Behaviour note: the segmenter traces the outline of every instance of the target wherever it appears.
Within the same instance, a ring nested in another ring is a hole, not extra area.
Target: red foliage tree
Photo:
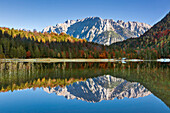
[[[26,52],[26,57],[29,58],[31,57],[31,52],[29,51]]]

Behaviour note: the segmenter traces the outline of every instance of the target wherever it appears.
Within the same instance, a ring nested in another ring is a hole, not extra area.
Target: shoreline
[[[77,59],[65,59],[49,58],[36,58],[38,59],[34,58],[36,59],[0,59],[0,62],[28,62],[43,63],[48,63],[63,62],[123,62],[121,63],[130,62],[136,62],[149,61],[164,62],[170,62],[170,59],[162,59],[150,60],[134,59],[120,59],[122,60],[116,59],[79,59],[81,58]]]

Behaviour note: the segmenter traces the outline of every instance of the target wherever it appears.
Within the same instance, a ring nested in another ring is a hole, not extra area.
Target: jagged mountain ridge
[[[170,12],[167,13],[161,20],[154,25],[153,25],[151,29],[150,29],[138,38],[131,38],[121,42],[115,43],[111,45],[110,44],[110,48],[118,48],[131,49],[138,50],[138,54],[143,52],[139,51],[142,50],[144,50],[144,53],[145,51],[150,49],[151,52],[156,51],[157,55],[157,57],[159,53],[159,58],[170,58],[170,45],[169,40],[170,42]],[[147,57],[146,52],[145,54],[145,58]],[[152,55],[149,57],[153,56],[155,55]]]
[[[114,77],[109,75],[106,75],[98,77],[92,79],[92,78],[82,82],[76,82],[71,85],[70,85],[63,87],[57,86],[59,87],[49,88],[43,88],[44,90],[45,91],[49,93],[56,93],[57,95],[61,95],[66,97],[68,99],[76,99],[85,101],[90,102],[99,102],[103,100],[112,100],[115,98],[122,99],[126,97],[129,98],[134,98],[143,97],[151,94],[151,92],[146,89],[143,85],[140,85],[140,83],[134,82],[129,82],[123,79]]]
[[[63,32],[73,36],[77,38],[87,39],[87,41],[92,42],[109,45],[116,42],[122,41],[131,37],[138,37],[142,34],[146,32],[147,30],[151,28],[151,26],[147,24],[143,23],[135,22],[129,22],[131,21],[125,22],[119,19],[117,22],[112,19],[103,19],[99,17],[86,17],[88,18],[73,20],[68,20],[63,23],[58,24],[55,26],[49,26],[43,29],[42,32],[52,32],[59,33]],[[115,33],[113,34],[117,34],[116,36],[112,37],[113,36],[108,37],[107,31],[111,31]],[[106,35],[101,35],[104,31]],[[120,37],[115,37],[118,35]]]

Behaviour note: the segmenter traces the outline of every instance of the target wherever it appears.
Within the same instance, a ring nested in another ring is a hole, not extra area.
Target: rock
[[[126,39],[133,37],[138,37],[144,33],[149,29],[152,27],[148,24],[136,22],[129,22],[131,21],[125,22],[119,19],[116,23],[113,19],[103,19],[99,17],[88,17],[88,18],[73,20],[68,20],[63,23],[58,24],[55,26],[49,26],[43,29],[42,32],[52,32],[59,33],[63,32],[73,36],[77,38],[85,39],[90,42],[96,42],[96,43],[109,45],[116,42],[125,40]],[[100,37],[104,32],[105,34],[110,32],[110,31],[114,32],[114,34],[120,35],[119,38],[119,40],[117,40],[117,37],[113,36],[114,37],[109,37],[108,38],[109,34],[105,37]],[[120,38],[121,35],[121,40]],[[113,40],[115,41],[110,41]],[[107,32],[108,30],[109,32]]]

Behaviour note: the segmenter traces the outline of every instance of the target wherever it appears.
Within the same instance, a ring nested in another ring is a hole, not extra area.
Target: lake
[[[124,62],[126,63],[118,62],[101,62],[93,63],[95,62],[59,63],[36,63],[30,62],[26,63],[20,62],[6,62],[0,63],[0,113],[54,113],[58,112],[65,113],[104,113],[102,112],[111,113],[170,113],[170,74],[169,70],[170,64],[169,62],[153,62],[149,61],[145,62],[141,61],[139,62]]]

